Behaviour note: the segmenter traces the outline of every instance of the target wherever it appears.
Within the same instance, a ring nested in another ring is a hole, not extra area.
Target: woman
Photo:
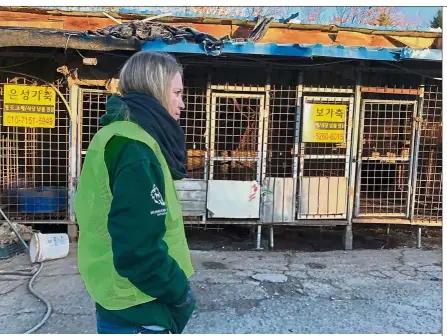
[[[94,137],[89,147],[81,174],[75,201],[75,210],[79,227],[78,258],[79,270],[89,293],[96,304],[98,333],[115,334],[142,333],[146,334],[165,333],[181,333],[195,309],[195,300],[187,279],[194,273],[185,236],[181,209],[177,196],[174,181],[187,177],[185,165],[186,155],[184,135],[178,121],[181,109],[185,108],[182,98],[182,68],[172,56],[164,53],[138,52],[127,61],[120,73],[119,88],[121,96],[113,95],[107,102],[107,112],[101,119],[102,128]]]

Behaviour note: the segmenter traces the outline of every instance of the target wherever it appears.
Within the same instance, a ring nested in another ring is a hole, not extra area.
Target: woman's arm
[[[168,210],[164,202],[165,196],[165,189],[163,173],[154,153],[144,144],[124,138],[114,138],[106,150],[106,154],[114,152],[120,154],[110,155],[115,157],[109,173],[113,198],[108,219],[108,228],[112,241],[113,258],[115,267],[119,275],[128,278],[130,282],[143,292],[167,304],[179,304],[185,301],[189,287],[187,278],[177,263],[168,253],[168,247],[162,239],[166,231],[165,221]],[[110,145],[122,150],[113,150]]]

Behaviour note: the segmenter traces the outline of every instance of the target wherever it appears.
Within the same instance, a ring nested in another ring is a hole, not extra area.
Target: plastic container
[[[29,244],[29,253],[32,264],[33,263],[62,258],[67,256],[69,251],[69,239],[67,234],[47,234],[35,233],[32,238]]]
[[[13,242],[0,246],[0,260],[3,259],[7,259],[23,252],[25,248],[20,242]]]
[[[44,186],[30,189],[18,189],[18,202],[20,211],[26,213],[52,213],[61,211],[66,209],[68,192],[67,188],[61,187]]]

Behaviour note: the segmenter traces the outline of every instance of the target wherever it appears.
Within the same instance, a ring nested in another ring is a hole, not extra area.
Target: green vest
[[[116,121],[102,128],[94,137],[89,146],[80,178],[74,203],[74,207],[79,227],[78,254],[78,261],[79,271],[84,281],[87,290],[93,300],[108,310],[120,310],[152,301],[153,297],[147,295],[138,289],[126,278],[119,276],[114,267],[111,240],[107,227],[108,215],[111,206],[112,194],[110,189],[108,171],[104,159],[104,152],[107,144],[113,136],[122,136],[145,143],[153,150],[163,170],[165,187],[165,201],[168,211],[166,218],[166,232],[163,239],[168,247],[169,255],[175,259],[188,278],[194,273],[185,236],[181,206],[177,195],[176,188],[167,164],[158,144],[150,135],[137,125],[128,121]]]

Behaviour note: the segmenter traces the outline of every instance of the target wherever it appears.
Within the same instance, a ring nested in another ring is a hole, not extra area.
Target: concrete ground
[[[192,255],[196,271],[192,281],[198,300],[198,308],[184,333],[362,333],[441,333],[441,284],[441,250],[396,249],[392,250],[365,250],[321,252],[194,251]],[[38,333],[95,333],[94,305],[85,290],[76,266],[76,246],[73,245],[67,258],[46,263],[35,285],[36,290],[51,302],[54,312]],[[0,333],[21,333],[35,325],[44,315],[46,308],[27,291],[25,277],[0,275]],[[28,257],[24,254],[0,262],[0,272],[30,268]]]

